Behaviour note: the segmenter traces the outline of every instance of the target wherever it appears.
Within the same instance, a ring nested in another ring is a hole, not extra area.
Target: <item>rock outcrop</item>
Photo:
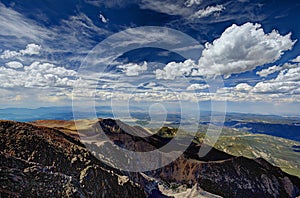
[[[30,124],[7,121],[0,121],[0,161],[1,165],[0,170],[0,190],[1,196],[22,197],[146,197],[144,191],[136,184],[129,180],[122,183],[118,182],[124,175],[119,171],[111,168],[97,160],[79,141],[55,129],[43,127],[34,126]]]
[[[168,184],[175,183],[178,185],[187,185],[191,187],[197,185],[208,192],[225,197],[295,197],[300,195],[300,179],[284,172],[279,168],[272,165],[263,159],[249,159],[242,156],[238,157],[233,156],[213,148],[210,151],[205,157],[199,157],[198,153],[201,146],[209,146],[202,144],[202,145],[192,142],[183,155],[170,164],[164,167],[154,171],[147,172],[146,175]],[[118,126],[118,122],[107,120],[100,120],[99,124],[108,136],[115,141],[118,140],[119,145],[134,145],[137,140],[140,145],[144,145],[144,149],[153,147],[158,148],[171,140],[169,129],[161,130],[157,133],[146,138],[137,138],[125,131],[131,130],[129,126],[124,127],[122,122],[122,127]],[[108,122],[114,124],[115,134],[111,127],[106,128]],[[135,149],[130,147],[127,149]]]

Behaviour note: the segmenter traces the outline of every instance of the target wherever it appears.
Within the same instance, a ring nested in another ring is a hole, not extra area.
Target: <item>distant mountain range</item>
[[[300,127],[299,123],[285,124],[279,124],[259,122],[249,122],[245,121],[231,120],[233,121],[229,121],[225,122],[225,126],[233,128],[235,128],[253,133],[260,134],[266,134],[278,137],[280,137],[293,140],[300,142]]]
[[[286,117],[275,115],[262,115],[238,113],[232,113],[228,112],[226,115],[226,119],[224,125],[231,128],[235,128],[244,131],[261,134],[265,134],[297,141],[300,142],[300,117]],[[39,120],[70,120],[74,119],[72,107],[65,106],[61,107],[43,107],[35,109],[21,108],[12,108],[0,109],[0,119],[5,120],[12,120],[24,122]],[[131,115],[137,124],[147,124],[151,119],[148,113],[141,108],[131,108]],[[97,117],[108,118],[115,118],[111,106],[96,106]],[[166,121],[170,122],[170,126],[177,127],[181,121],[185,122],[179,113],[169,113]],[[209,124],[211,112],[207,111],[200,111],[200,124]],[[90,114],[86,112],[83,108],[79,118],[86,119]],[[127,118],[117,118],[118,119],[129,119]],[[213,114],[218,115],[218,112]],[[219,123],[213,123],[217,125]]]

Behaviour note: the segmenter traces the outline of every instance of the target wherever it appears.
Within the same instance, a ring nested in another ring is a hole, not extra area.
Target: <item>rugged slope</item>
[[[225,197],[294,197],[299,195],[300,191],[300,182],[299,178],[284,173],[281,169],[270,164],[262,159],[258,159],[254,160],[243,157],[236,157],[213,148],[207,155],[201,158],[197,154],[201,146],[208,146],[192,143],[183,155],[172,163],[160,169],[146,173],[148,176],[153,177],[168,183],[174,182],[178,184],[185,184],[191,186],[196,184],[206,191]],[[158,139],[162,142],[169,142],[164,138],[160,138],[162,131],[157,132],[160,136],[155,134],[144,139],[135,137],[125,132],[132,128],[122,123],[121,127],[118,121],[108,119],[104,120],[99,120],[99,124],[104,132],[115,141],[119,136],[118,143],[121,145],[126,145],[127,149],[134,149],[129,146],[135,144],[131,142],[143,142],[144,147],[159,147],[155,142],[150,140],[153,138]],[[126,131],[123,130],[125,127]]]
[[[52,129],[30,124],[11,122],[0,122],[1,173],[0,184],[2,194],[19,195],[27,195],[31,194],[43,196],[64,196],[68,195],[90,197],[96,196],[115,197],[141,197],[145,196],[154,197],[165,197],[162,193],[168,190],[178,191],[178,196],[185,194],[189,191],[189,196],[202,197],[204,190],[210,193],[205,193],[209,197],[214,197],[211,193],[226,197],[297,197],[300,193],[300,182],[299,178],[284,173],[281,169],[270,164],[262,159],[253,160],[243,157],[236,157],[213,148],[205,157],[200,158],[197,154],[201,145],[195,142],[191,144],[185,153],[172,163],[160,169],[143,173],[124,173],[107,166],[92,155],[85,147],[86,146],[94,152],[101,151],[104,155],[109,155],[110,151],[107,146],[110,142],[97,142],[99,137],[105,133],[114,143],[123,148],[130,150],[143,152],[152,150],[168,143],[176,131],[166,128],[154,134],[139,127],[131,127],[119,121],[108,119],[100,119],[96,121],[80,121],[79,132],[85,141],[85,145],[80,142],[73,122],[40,121],[33,124],[38,125],[51,125]],[[138,137],[134,135],[140,133],[149,137]],[[185,188],[186,192],[180,192],[181,187]],[[112,166],[116,162],[109,162]]]
[[[299,195],[299,188],[300,184],[298,178],[289,175],[285,173],[278,168],[273,166],[264,160],[260,159],[253,160],[243,157],[231,157],[223,160],[193,159],[187,155],[180,158],[163,168],[149,174],[155,177],[158,177],[164,181],[173,182],[178,182],[182,184],[188,184],[192,185],[197,184],[203,189],[214,194],[220,195],[224,197],[295,197]],[[215,152],[216,151],[212,151],[211,154]]]
[[[160,169],[144,173],[149,177],[153,178],[154,180],[159,181],[170,188],[184,185],[190,187],[197,186],[209,192],[226,197],[242,197],[246,196],[251,197],[294,197],[299,195],[300,181],[297,177],[292,176],[285,173],[279,168],[272,165],[260,158],[254,160],[243,157],[236,157],[213,148],[205,157],[199,158],[197,154],[201,146],[208,146],[197,144],[195,140],[183,155],[172,163]],[[95,131],[102,131],[116,144],[129,150],[140,151],[149,151],[159,147],[169,142],[172,136],[177,132],[167,128],[162,129],[156,134],[152,134],[145,138],[137,137],[133,135],[139,133],[139,128],[129,126],[119,121],[108,119],[99,119],[97,124],[90,125],[89,135],[94,137]],[[91,144],[95,147],[88,146],[96,151],[101,150],[102,154],[109,154],[109,150],[105,153],[103,143],[96,143],[84,142],[88,145]],[[131,174],[131,179],[139,183],[140,179],[140,175],[135,174]],[[81,134],[86,130],[80,130]],[[66,126],[71,126],[69,122]],[[147,132],[142,131],[143,135]]]
[[[128,179],[123,182],[125,176],[122,173],[112,169],[99,161],[77,140],[57,130],[44,127],[39,127],[29,124],[7,121],[0,121],[0,156],[1,160],[0,175],[0,190],[1,196],[24,197],[59,197],[63,196],[80,197],[145,197],[144,191]]]
[[[237,156],[244,156],[250,158],[263,158],[274,165],[279,166],[283,170],[288,173],[300,177],[300,152],[294,151],[293,146],[295,145],[299,145],[299,142],[294,141],[262,134],[253,134],[241,132],[237,131],[233,133],[227,130],[227,135],[226,133],[222,133],[214,147],[227,153]]]

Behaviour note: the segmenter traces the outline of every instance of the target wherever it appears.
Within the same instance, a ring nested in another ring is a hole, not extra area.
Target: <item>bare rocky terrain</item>
[[[101,158],[97,158],[91,153],[100,150],[102,154],[109,155],[108,142],[101,144],[95,140],[95,142],[83,142],[98,133],[105,134],[112,142],[120,147],[130,150],[144,152],[158,148],[168,143],[177,132],[170,128],[163,128],[156,134],[151,134],[147,137],[138,137],[134,135],[140,132],[145,135],[149,132],[139,127],[133,127],[112,119],[100,119],[96,121],[81,121],[77,131],[72,121],[40,121],[32,123],[24,123],[8,121],[0,121],[0,189],[1,197],[167,197],[167,195],[178,197],[186,196],[195,197],[294,197],[300,196],[300,179],[285,172],[261,158],[255,159],[249,159],[243,156],[238,157],[225,153],[214,148],[204,157],[199,157],[198,152],[201,146],[208,146],[193,141],[184,154],[170,164],[162,168],[142,173],[123,172],[113,167],[116,162],[104,163]],[[85,137],[82,141],[79,137]],[[171,191],[176,193],[166,193]]]
[[[55,129],[34,126],[30,124],[7,121],[0,121],[0,151],[1,149],[0,188],[1,196],[20,197],[118,197],[145,197],[145,193],[140,187],[129,180],[123,183],[118,182],[124,174],[112,169],[99,161],[85,148],[83,144],[71,137]]]

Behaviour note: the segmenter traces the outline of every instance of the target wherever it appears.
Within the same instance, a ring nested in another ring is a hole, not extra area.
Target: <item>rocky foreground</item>
[[[169,196],[182,197],[281,197],[296,197],[300,195],[300,179],[284,172],[279,168],[272,165],[263,159],[252,160],[244,157],[235,157],[213,148],[205,157],[200,158],[197,154],[201,146],[206,146],[193,142],[183,155],[170,164],[157,170],[141,173],[129,173],[113,168],[114,162],[110,162],[112,168],[94,156],[86,147],[95,146],[104,154],[109,154],[109,151],[104,149],[103,145],[110,143],[108,141],[103,144],[84,144],[79,141],[78,134],[74,127],[74,123],[62,121],[42,121],[34,123],[23,123],[8,121],[0,121],[0,197],[165,197]],[[138,151],[146,151],[158,148],[167,143],[174,134],[173,130],[165,130],[146,138],[138,137],[131,135],[138,132],[147,133],[142,128],[129,126],[111,119],[98,119],[97,124],[89,123],[90,129],[83,127],[79,132],[88,134],[92,130],[92,134],[99,131],[99,127],[114,143],[123,148]],[[124,127],[134,132],[129,134],[124,131]]]

